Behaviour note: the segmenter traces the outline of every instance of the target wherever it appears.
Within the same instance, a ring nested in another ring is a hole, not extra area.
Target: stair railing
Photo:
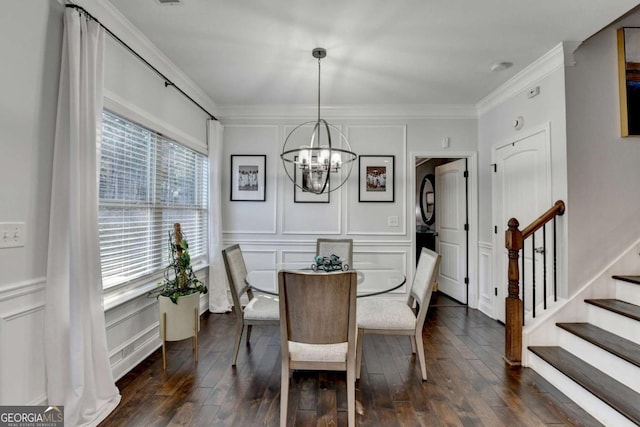
[[[508,252],[508,295],[505,301],[505,361],[512,366],[520,366],[522,358],[522,333],[524,322],[524,300],[525,290],[524,269],[525,265],[524,248],[524,241],[531,236],[532,248],[532,257],[534,252],[543,253],[543,264],[544,308],[547,308],[547,271],[546,240],[546,224],[553,220],[553,290],[554,300],[557,300],[556,245],[556,217],[565,214],[565,203],[559,199],[551,208],[522,230],[518,228],[520,224],[516,218],[511,218],[508,222],[508,228],[505,234],[505,246]],[[541,227],[543,231],[543,247],[535,248],[535,234]],[[535,315],[536,275],[535,277],[535,267],[532,276],[532,284],[533,288],[532,297],[533,318]],[[520,296],[520,269],[518,263],[521,249],[523,251],[522,262],[522,300]]]

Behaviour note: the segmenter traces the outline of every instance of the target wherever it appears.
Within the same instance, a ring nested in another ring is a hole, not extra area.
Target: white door
[[[510,143],[496,148],[493,150],[494,176],[492,190],[494,202],[494,237],[493,248],[495,271],[493,275],[496,287],[494,309],[496,319],[505,322],[505,300],[508,288],[507,269],[507,252],[505,246],[504,235],[509,218],[516,218],[519,222],[521,230],[551,207],[551,188],[549,146],[549,130],[547,126]],[[525,243],[524,279],[528,287],[525,297],[525,311],[531,310],[532,299],[531,286],[534,268],[538,271],[537,278],[541,281],[542,263],[540,254],[532,256],[534,252],[529,238]],[[535,233],[536,247],[542,246],[542,231]],[[538,288],[536,300],[540,301],[541,294]],[[522,270],[522,259],[518,260],[519,267]],[[522,285],[522,271],[520,281]]]
[[[465,172],[466,168],[466,159],[461,159],[442,165],[435,168],[436,227],[437,237],[437,250],[441,257],[440,269],[437,280],[439,291],[463,303],[467,303],[467,286],[465,282],[467,265],[467,233],[465,229],[467,215],[466,184]]]

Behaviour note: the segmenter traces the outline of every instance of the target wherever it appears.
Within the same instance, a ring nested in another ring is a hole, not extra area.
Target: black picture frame
[[[262,202],[266,201],[266,155],[231,155],[230,184],[230,201],[243,201]]]
[[[374,202],[393,203],[395,200],[395,155],[359,155],[359,183],[358,188],[359,202]]]
[[[297,184],[302,182],[303,178],[302,173],[302,169],[296,165],[295,167],[294,180],[294,203],[330,203],[330,192],[326,191],[320,194],[305,191],[297,185]],[[297,162],[297,155],[295,158]]]

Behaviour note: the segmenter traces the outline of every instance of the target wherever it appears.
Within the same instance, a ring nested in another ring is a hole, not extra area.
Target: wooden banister
[[[556,216],[562,216],[565,211],[565,203],[561,200],[557,200],[552,207],[540,216],[529,225],[522,230],[523,239],[525,239],[539,229]]]
[[[516,218],[511,218],[508,222],[508,228],[505,233],[505,247],[508,252],[508,294],[505,300],[505,353],[504,360],[510,365],[516,367],[521,365],[522,355],[523,302],[520,298],[520,288],[519,284],[520,274],[518,261],[520,252],[523,247],[523,241],[554,218],[563,215],[565,211],[565,203],[561,200],[557,200],[551,208],[522,230],[518,229],[519,223]]]

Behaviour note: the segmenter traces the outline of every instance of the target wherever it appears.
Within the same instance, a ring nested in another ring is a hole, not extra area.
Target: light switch
[[[0,223],[0,248],[24,247],[25,238],[25,223]]]
[[[388,226],[391,227],[397,227],[399,224],[398,216],[389,216],[388,219]]]

